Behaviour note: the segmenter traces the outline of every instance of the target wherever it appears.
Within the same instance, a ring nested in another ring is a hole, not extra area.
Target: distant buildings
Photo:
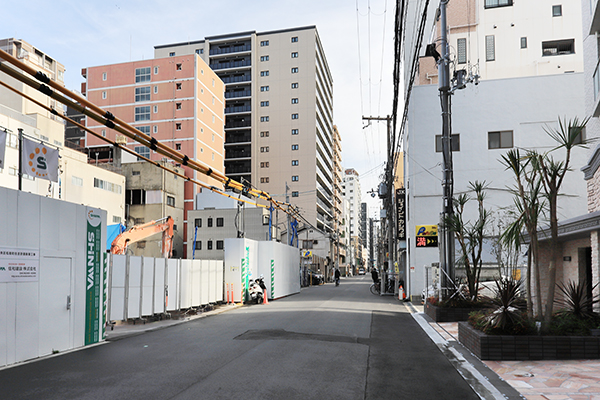
[[[363,255],[363,245],[360,238],[363,236],[362,229],[361,198],[361,190],[358,172],[351,168],[344,170],[343,186],[344,198],[349,202],[349,215],[348,219],[351,242],[350,245],[351,249],[351,253],[346,262],[353,264],[356,267],[362,265]]]

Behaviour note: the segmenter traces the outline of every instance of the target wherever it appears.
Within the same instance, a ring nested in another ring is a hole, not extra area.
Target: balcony
[[[250,112],[251,110],[251,106],[249,105],[244,105],[242,106],[236,106],[226,107],[225,110],[225,114],[237,113],[246,112]]]
[[[251,51],[251,46],[250,44],[246,44],[244,45],[238,45],[225,47],[211,48],[209,53],[211,56],[214,55],[227,54],[241,52],[247,52]]]
[[[249,60],[241,60],[237,61],[234,61],[218,63],[211,63],[209,67],[213,70],[225,69],[230,68],[235,68],[242,67],[251,66],[251,61]]]
[[[250,97],[252,93],[251,90],[242,90],[240,91],[226,91],[225,94],[225,98],[227,99],[245,97]]]
[[[226,118],[226,122],[225,127],[227,129],[234,128],[247,127],[251,127],[251,121],[249,117],[244,118],[240,118],[240,116],[236,116],[232,117]]]
[[[225,84],[232,83],[243,82],[247,82],[251,81],[251,75],[248,74],[246,75],[230,76],[220,77]]]
[[[227,131],[226,134],[226,140],[225,144],[243,143],[247,143],[251,142],[251,131],[249,130],[243,130],[239,131]]]

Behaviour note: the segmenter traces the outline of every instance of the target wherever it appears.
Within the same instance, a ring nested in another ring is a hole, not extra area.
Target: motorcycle
[[[249,296],[249,301],[250,303],[261,304],[263,301],[263,290],[259,282],[259,279],[250,282],[248,290]]]

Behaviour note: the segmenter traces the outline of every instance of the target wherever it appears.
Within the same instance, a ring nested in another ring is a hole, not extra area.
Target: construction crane
[[[144,224],[134,226],[116,237],[111,245],[111,254],[125,254],[127,249],[128,245],[145,239],[155,234],[162,232],[162,251],[163,257],[170,258],[172,251],[174,220],[170,216],[154,221],[154,220]]]

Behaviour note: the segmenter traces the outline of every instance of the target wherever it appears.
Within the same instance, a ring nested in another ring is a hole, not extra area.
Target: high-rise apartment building
[[[352,168],[344,170],[344,175],[342,187],[345,199],[349,202],[349,224],[352,250],[350,258],[347,261],[354,264],[355,266],[362,262],[362,245],[361,241],[362,235],[362,230],[361,197],[361,189],[358,172]]]
[[[450,77],[473,78],[462,90],[462,81],[453,80],[451,145],[453,162],[454,194],[469,192],[469,182],[485,181],[488,187],[485,204],[494,214],[495,225],[506,220],[501,208],[513,205],[509,187],[514,184],[513,178],[500,161],[503,154],[512,149],[538,149],[545,152],[553,148],[554,142],[544,130],[558,127],[558,118],[586,117],[583,96],[583,48],[580,1],[553,2],[548,0],[525,2],[489,0],[453,0],[447,4]],[[425,284],[423,267],[439,261],[439,248],[416,248],[415,226],[439,224],[442,207],[442,183],[441,122],[436,58],[425,56],[425,46],[432,42],[441,54],[439,20],[435,18],[435,10],[431,9],[427,19],[434,22],[427,28],[418,63],[418,71],[411,97],[408,121],[404,137],[404,172],[407,191],[407,283],[410,295],[419,296]],[[586,208],[585,184],[576,176],[579,172],[568,172],[563,189],[568,195],[559,200],[560,220],[581,214]],[[578,171],[585,163],[585,150],[575,149],[572,155],[573,171]],[[415,43],[408,43],[405,64],[410,65]],[[467,207],[466,219],[474,220],[477,207]],[[486,255],[483,261],[491,266],[497,262],[494,257]],[[409,15],[420,18],[422,10],[412,10]],[[488,231],[491,235],[499,233],[496,225]]]
[[[279,200],[285,200],[286,190],[291,204],[297,206],[306,219],[320,230],[328,232],[333,230],[334,208],[334,171],[333,82],[326,58],[315,26],[265,32],[242,32],[208,37],[196,41],[155,46],[155,58],[177,58],[197,54],[205,60],[225,84],[225,174],[234,180],[251,182],[253,186],[272,194]]]
[[[117,64],[89,67],[81,71],[86,80],[82,85],[82,93],[93,103],[113,114],[159,142],[178,151],[220,173],[224,174],[224,83],[196,53],[174,57],[160,58]],[[100,159],[110,159],[113,149],[100,139],[88,134],[86,138],[86,146],[92,158],[97,153]],[[187,211],[193,209],[194,197],[201,189],[193,183],[186,180],[184,187],[184,226],[187,222]],[[126,146],[141,155],[159,162],[164,157],[131,139],[127,139]],[[87,127],[99,134],[112,140],[117,139],[117,132],[93,120],[87,119]],[[182,166],[187,176],[210,185],[218,185],[217,180]],[[123,154],[123,162],[136,161],[134,157]],[[184,236],[184,258],[187,250],[187,237]],[[186,235],[187,230],[185,225],[181,231]],[[154,219],[163,217],[157,214]]]

